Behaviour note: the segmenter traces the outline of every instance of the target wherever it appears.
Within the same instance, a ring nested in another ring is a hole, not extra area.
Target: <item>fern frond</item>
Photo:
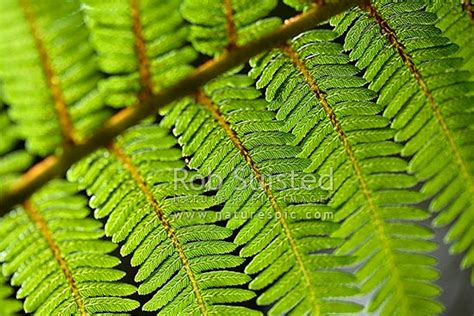
[[[127,132],[106,151],[102,150],[76,165],[69,173],[70,180],[78,180],[92,197],[91,204],[96,209],[95,214],[98,218],[109,216],[105,228],[107,235],[112,236],[114,242],[124,242],[120,253],[125,256],[132,254],[131,264],[140,268],[134,279],[141,283],[138,289],[139,294],[155,294],[142,308],[146,311],[159,311],[159,315],[193,314],[200,313],[205,315],[214,313],[229,315],[246,313],[253,314],[257,313],[247,308],[230,304],[249,300],[256,294],[240,287],[249,281],[248,276],[230,270],[242,264],[243,259],[231,254],[237,246],[225,240],[231,236],[232,231],[215,223],[221,220],[219,213],[210,209],[218,202],[214,196],[205,196],[201,194],[202,189],[191,182],[193,174],[187,174],[181,159],[181,151],[175,147],[175,139],[164,128],[149,124],[136,127]]]
[[[124,297],[132,294],[137,290],[133,286],[118,282],[126,274],[113,268],[121,261],[107,254],[116,247],[113,243],[100,239],[103,235],[100,222],[86,218],[89,213],[84,199],[75,194],[77,190],[75,185],[62,180],[55,180],[0,221],[0,249],[3,274],[11,277],[11,284],[20,287],[16,298],[25,299],[23,309],[28,313],[34,313],[38,315],[69,315],[76,314],[85,315],[103,312],[126,312],[136,309],[139,304],[135,301]]]
[[[0,273],[0,304],[1,308],[0,312],[0,316],[11,316],[16,315],[22,310],[22,306],[21,302],[11,297],[14,292],[13,288],[8,284],[6,279]]]
[[[336,269],[352,262],[351,257],[333,255],[329,252],[341,243],[340,239],[327,236],[338,227],[331,220],[332,210],[321,202],[326,196],[326,192],[318,187],[318,177],[302,172],[310,164],[308,159],[294,158],[301,150],[289,144],[294,137],[290,133],[280,132],[281,122],[274,121],[274,114],[266,109],[266,102],[259,98],[260,94],[252,85],[253,81],[245,76],[227,76],[212,81],[193,99],[185,99],[170,109],[162,122],[167,127],[174,126],[174,131],[183,147],[184,154],[191,157],[188,165],[210,181],[206,182],[207,190],[217,190],[217,197],[225,202],[221,212],[230,218],[226,226],[237,232],[234,242],[241,245],[240,256],[252,258],[245,269],[246,273],[254,276],[249,288],[261,292],[256,303],[263,306],[270,305],[269,315],[291,314],[298,315],[309,313],[320,315],[329,312],[357,312],[361,306],[339,299],[358,293],[353,286],[354,276]],[[328,218],[323,218],[322,214],[329,214]]]
[[[458,45],[459,49],[455,52],[455,56],[460,57],[464,59],[463,65],[460,69],[472,72],[471,73],[471,81],[473,78],[474,70],[474,45],[472,44],[474,41],[474,18],[471,11],[466,7],[469,0],[462,3],[456,0],[432,0],[430,4],[427,6],[427,10],[437,14],[438,20],[436,23],[437,27],[441,30],[444,36],[448,37],[450,41]],[[470,9],[472,11],[472,3]]]
[[[98,0],[86,0],[86,10],[93,43],[99,54],[100,69],[111,76],[99,83],[100,90],[106,95],[105,102],[109,105],[118,107],[134,105],[149,97],[161,89],[176,83],[190,72],[191,68],[188,64],[196,57],[195,51],[190,47],[186,45],[188,30],[178,10],[180,1],[174,0],[144,1],[134,0],[108,1]]]
[[[192,24],[190,32],[190,40],[197,51],[209,55],[220,55],[227,49],[231,49],[249,42],[281,25],[281,19],[276,17],[265,17],[277,6],[277,0],[263,0],[259,1],[245,0],[185,0],[181,8],[184,18]]]
[[[341,45],[333,41],[338,35],[330,30],[315,30],[301,34],[280,50],[276,50],[253,61],[251,75],[258,78],[257,87],[266,89],[266,97],[270,102],[270,108],[277,110],[276,118],[284,123],[281,129],[295,134],[293,144],[303,147],[299,157],[307,157],[312,160],[306,171],[333,175],[332,195],[328,205],[336,209],[335,219],[344,223],[332,236],[348,239],[336,252],[355,256],[361,265],[356,271],[363,293],[375,293],[374,299],[367,305],[370,313],[378,310],[384,315],[413,313],[418,311],[430,314],[438,313],[443,309],[435,300],[440,291],[432,282],[438,277],[434,266],[437,261],[426,254],[435,249],[432,231],[414,222],[427,218],[427,213],[412,206],[423,199],[423,195],[409,189],[417,184],[416,177],[406,174],[407,162],[396,156],[402,148],[393,142],[394,131],[389,128],[389,120],[379,115],[381,107],[374,103],[375,93],[366,88],[366,81],[356,75],[360,71],[349,63],[349,57],[343,54]],[[412,261],[415,256],[420,262]]]
[[[62,143],[71,144],[82,140],[100,125],[108,116],[108,112],[102,109],[101,96],[95,87],[100,77],[94,58],[94,53],[88,42],[88,32],[82,25],[82,17],[78,1],[50,1],[6,0],[0,2],[0,77],[4,82],[5,100],[11,105],[10,116],[19,125],[18,129],[27,141],[26,146],[30,152],[44,155],[54,152]]]
[[[401,154],[410,159],[408,170],[424,181],[422,193],[433,197],[430,207],[431,211],[440,213],[434,220],[435,226],[452,225],[444,240],[452,244],[451,253],[467,252],[461,264],[465,269],[474,265],[474,205],[471,200],[474,190],[474,130],[471,125],[474,111],[472,94],[474,83],[469,81],[471,73],[459,69],[463,63],[462,59],[453,55],[457,50],[457,46],[449,41],[435,25],[437,21],[436,15],[425,11],[424,1],[406,1],[367,6],[366,11],[356,10],[347,14],[337,22],[337,29],[342,32],[348,29],[346,33],[345,48],[350,51],[351,58],[357,61],[356,65],[365,68],[364,77],[370,81],[370,88],[379,92],[378,102],[384,109],[384,116],[393,120],[391,126],[398,130],[395,136],[395,141],[405,143]]]

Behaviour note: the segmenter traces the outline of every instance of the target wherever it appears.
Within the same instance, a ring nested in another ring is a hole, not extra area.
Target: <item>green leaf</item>
[[[2,306],[2,310],[0,311],[0,315],[5,316],[12,316],[17,314],[20,312],[22,305],[20,301],[13,299],[12,294],[14,293],[14,289],[8,284],[6,279],[0,274],[0,305]]]
[[[2,132],[2,140],[0,143],[0,181],[2,184],[0,187],[0,192],[4,192],[20,177],[21,173],[31,165],[33,161],[33,156],[23,149],[18,149],[21,138],[17,126],[12,122],[7,113],[7,109],[5,104],[3,104],[1,97],[2,97],[0,89],[0,128]]]
[[[89,28],[91,32],[91,40],[99,55],[98,61],[101,70],[110,76],[99,82],[99,89],[104,94],[106,104],[115,107],[131,106],[143,101],[154,93],[177,82],[189,74],[192,68],[187,64],[194,60],[196,56],[195,51],[186,45],[188,29],[179,13],[180,1],[173,0],[149,1],[133,1],[123,0],[119,1],[85,0],[85,11]]]
[[[204,187],[192,182],[196,174],[185,170],[180,151],[176,146],[174,139],[165,129],[155,124],[144,124],[131,129],[109,147],[109,151],[101,150],[79,163],[68,172],[69,179],[76,181],[92,196],[91,203],[96,209],[96,217],[108,216],[105,231],[116,242],[124,242],[121,251],[123,255],[132,255],[131,264],[139,268],[134,281],[141,283],[137,291],[143,295],[154,294],[143,307],[143,311],[157,311],[161,314],[174,313],[187,309],[191,313],[209,313],[216,308],[225,308],[230,312],[252,311],[243,307],[231,306],[226,304],[248,301],[256,294],[239,286],[249,281],[246,275],[230,270],[242,264],[244,260],[232,254],[237,245],[225,240],[231,236],[231,230],[217,224],[221,219],[218,213],[211,209],[221,201],[214,196],[202,196]],[[222,293],[217,300],[215,292]],[[211,283],[210,274],[215,276]],[[225,291],[229,291],[229,296],[224,295]]]

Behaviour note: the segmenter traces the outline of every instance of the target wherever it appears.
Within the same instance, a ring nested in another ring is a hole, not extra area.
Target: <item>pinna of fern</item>
[[[345,34],[344,46],[358,66],[364,69],[364,77],[371,82],[369,87],[378,92],[378,102],[384,109],[383,115],[392,120],[391,127],[396,130],[395,140],[405,146],[400,154],[410,160],[408,170],[424,183],[421,192],[432,198],[429,211],[440,214],[433,220],[435,226],[452,225],[445,238],[447,242],[452,243],[451,252],[455,253],[466,252],[461,265],[464,269],[474,265],[474,205],[472,201],[474,186],[474,153],[472,149],[474,137],[472,126],[474,82],[470,81],[471,73],[461,69],[466,61],[454,55],[459,48],[448,40],[435,25],[437,18],[434,14],[425,11],[424,1],[411,1],[392,3],[385,1],[378,1],[373,5],[348,12],[344,17],[335,21],[337,31]],[[472,280],[474,280],[474,270],[471,270]]]
[[[134,281],[139,282],[138,293],[144,295],[153,293],[153,297],[141,308],[146,311],[158,311],[158,315],[195,314],[258,314],[258,312],[234,304],[251,299],[256,294],[240,287],[250,280],[249,276],[231,269],[242,264],[243,259],[232,254],[237,245],[225,240],[232,235],[232,230],[215,224],[221,220],[218,212],[211,209],[218,201],[216,197],[202,195],[202,189],[191,182],[193,174],[188,174],[186,179],[182,179],[180,173],[186,177],[180,149],[174,148],[175,140],[163,127],[151,124],[144,124],[131,129],[105,150],[101,150],[76,165],[69,173],[69,180],[77,180],[91,197],[91,206],[96,209],[95,214],[97,218],[108,217],[105,232],[115,242],[122,242],[121,255],[131,255],[131,265],[139,267]]]
[[[4,99],[10,106],[9,115],[17,125],[18,131],[26,141],[26,146],[29,152],[43,156],[54,152],[64,144],[73,144],[79,142],[91,134],[108,116],[108,111],[104,110],[101,96],[95,87],[100,77],[94,57],[94,53],[88,41],[89,32],[82,26],[83,20],[78,1],[55,1],[5,0],[0,2],[0,77],[3,81]]]
[[[295,136],[293,144],[303,147],[299,157],[307,157],[312,160],[306,171],[333,174],[334,184],[328,205],[335,209],[335,220],[344,222],[332,235],[346,240],[335,253],[355,256],[360,264],[356,272],[363,293],[374,293],[374,297],[368,305],[368,312],[378,311],[385,315],[415,311],[431,314],[438,314],[443,309],[435,299],[439,294],[439,290],[433,283],[439,275],[434,266],[437,261],[426,254],[435,249],[432,231],[416,223],[430,216],[413,205],[423,200],[423,195],[409,189],[417,184],[416,178],[407,174],[407,163],[397,156],[402,146],[393,142],[394,131],[389,128],[389,120],[379,115],[381,107],[374,103],[375,93],[366,88],[366,81],[356,74],[360,71],[349,63],[349,57],[342,53],[342,46],[334,41],[338,34],[329,30],[314,30],[299,35],[282,48],[253,60],[251,75],[258,78],[257,86],[265,89],[270,108],[277,110],[276,119],[283,121],[282,130],[292,132]]]
[[[100,69],[111,76],[99,82],[99,89],[105,94],[105,103],[113,107],[131,106],[143,101],[154,93],[177,82],[190,72],[192,68],[187,64],[196,58],[196,53],[192,48],[186,45],[189,30],[179,12],[180,1],[175,0],[145,1],[133,1],[123,0],[119,1],[85,0],[85,12],[91,33],[91,40],[98,53]]]
[[[474,40],[474,15],[468,11],[467,5],[469,1],[464,1],[463,5],[458,0],[448,0],[444,1],[440,0],[431,0],[427,6],[427,10],[436,14],[438,19],[436,25],[450,41],[459,46],[459,49],[455,52],[455,56],[463,58],[462,70],[467,70],[471,72],[471,80],[474,73],[471,69],[474,69],[474,45],[471,44]]]
[[[228,49],[232,49],[239,45],[243,45],[260,36],[278,27],[281,23],[281,19],[277,17],[266,17],[277,5],[277,0],[262,0],[258,1],[248,0],[186,0],[182,2],[181,11],[184,18],[191,23],[189,38],[196,50],[207,55],[219,55],[223,53]]]
[[[270,307],[268,315],[279,315],[287,313],[294,315],[309,313],[317,315],[332,312],[355,312],[360,310],[360,306],[343,299],[357,293],[352,274],[339,270],[353,261],[352,257],[332,255],[331,251],[341,244],[341,239],[328,237],[338,226],[329,219],[322,218],[321,214],[332,213],[330,208],[322,203],[327,193],[318,186],[318,176],[302,172],[309,164],[309,159],[295,158],[301,149],[289,144],[294,138],[290,133],[280,131],[282,123],[274,120],[274,113],[266,109],[266,101],[260,98],[260,94],[252,85],[253,81],[245,75],[222,76],[210,82],[194,98],[184,99],[169,110],[162,122],[164,126],[174,126],[174,131],[183,147],[184,153],[190,157],[189,166],[198,170],[201,175],[209,179],[207,190],[217,190],[216,196],[225,202],[221,211],[229,220],[226,226],[236,231],[234,242],[241,246],[239,256],[251,258],[245,269],[245,273],[254,276],[249,288],[260,292],[256,304]],[[308,178],[313,181],[308,185]]]
[[[119,282],[126,273],[113,268],[119,264],[120,260],[107,254],[116,248],[116,244],[100,239],[104,234],[100,222],[86,217],[89,213],[85,199],[77,194],[76,185],[62,180],[55,180],[36,194],[29,200],[0,220],[0,234],[1,238],[0,249],[3,275],[11,277],[11,284],[19,287],[15,297],[24,300],[23,308],[26,312],[38,315],[69,315],[76,314],[85,315],[106,312],[129,312],[139,307],[139,303],[126,297],[137,291],[134,286]]]

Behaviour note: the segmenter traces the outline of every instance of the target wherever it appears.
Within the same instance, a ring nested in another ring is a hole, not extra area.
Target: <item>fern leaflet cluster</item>
[[[349,63],[349,57],[343,54],[341,45],[332,41],[338,36],[333,32],[326,29],[302,33],[281,50],[276,50],[253,61],[252,76],[258,77],[257,86],[266,89],[266,98],[271,102],[269,107],[277,111],[277,118],[285,123],[282,129],[292,132],[296,137],[294,143],[302,147],[301,157],[309,157],[313,163],[306,170],[321,173],[333,172],[334,176],[333,192],[328,204],[335,209],[337,221],[345,220],[333,236],[348,239],[336,251],[341,254],[349,254],[357,257],[361,265],[356,274],[361,283],[362,293],[377,292],[368,309],[372,312],[383,306],[381,313],[390,314],[398,312],[405,313],[414,310],[431,310],[435,313],[442,309],[431,298],[439,295],[439,290],[429,283],[438,277],[433,265],[437,262],[425,254],[435,249],[430,230],[412,222],[427,218],[428,214],[412,206],[424,198],[420,193],[409,189],[417,183],[416,177],[406,174],[407,162],[395,156],[401,151],[401,146],[393,142],[394,131],[388,128],[389,120],[379,115],[382,108],[372,101],[376,94],[365,87],[367,82],[356,74],[360,71]],[[420,260],[416,263],[412,262],[414,257]]]
[[[193,185],[189,180],[176,181],[176,174],[185,172],[180,150],[174,147],[175,139],[164,129],[156,125],[143,125],[130,130],[107,150],[99,151],[76,166],[69,174],[71,180],[78,180],[92,197],[91,204],[96,210],[94,215],[99,218],[108,216],[105,232],[116,242],[122,242],[121,255],[132,255],[131,262],[133,266],[140,266],[134,280],[140,283],[138,290],[140,294],[154,294],[152,299],[143,306],[143,310],[158,311],[160,315],[175,315],[179,313],[224,314],[228,315],[254,312],[245,308],[225,304],[250,300],[255,293],[239,287],[250,280],[245,274],[228,270],[242,264],[243,259],[232,254],[237,245],[225,240],[231,236],[231,230],[216,224],[220,219],[218,212],[211,210],[217,201],[215,197],[201,195],[202,188]]]
[[[63,144],[72,144],[80,141],[91,134],[110,114],[103,107],[102,97],[96,87],[100,77],[92,48],[88,43],[89,34],[85,28],[81,27],[83,20],[78,1],[53,1],[7,0],[0,3],[0,20],[2,32],[0,32],[0,75],[2,79],[5,100],[10,106],[9,115],[18,125],[18,131],[22,137],[27,140],[26,146],[29,151],[43,156],[53,152]]]
[[[450,41],[459,46],[458,50],[454,53],[458,57],[463,58],[462,70],[470,71],[472,76],[472,69],[474,69],[474,49],[472,43],[474,40],[474,23],[472,22],[474,19],[459,3],[459,1],[451,0],[445,1],[433,1],[427,6],[427,10],[437,14],[438,19],[436,25]]]
[[[277,0],[263,0],[259,1],[245,0],[216,0],[218,1],[185,0],[182,5],[181,10],[184,18],[191,23],[190,34],[189,39],[196,50],[204,54],[211,55],[218,55],[223,53],[227,49],[235,48],[236,46],[245,44],[274,29],[281,24],[281,19],[276,17],[266,17],[277,5]]]
[[[364,11],[358,10],[348,14],[336,24],[338,31],[343,32],[348,29],[345,39],[345,48],[350,51],[350,55],[364,71],[364,77],[371,82],[369,87],[379,93],[378,102],[384,109],[383,115],[392,120],[391,127],[398,131],[394,139],[404,145],[401,155],[410,159],[408,170],[424,183],[421,192],[433,198],[430,205],[430,211],[440,213],[434,220],[434,224],[438,226],[453,224],[445,239],[453,244],[451,250],[456,253],[467,251],[462,266],[466,268],[474,264],[474,210],[471,197],[474,189],[473,131],[470,127],[472,115],[472,99],[469,95],[474,83],[469,80],[471,73],[459,69],[463,64],[464,60],[452,55],[457,51],[457,46],[449,42],[435,26],[437,20],[436,16],[424,10],[425,4],[421,1],[381,4],[377,6],[370,6]],[[356,33],[365,30],[361,39]]]
[[[0,312],[0,316],[12,316],[19,313],[22,309],[21,302],[12,298],[11,297],[15,290],[8,284],[6,279],[0,274],[0,306],[2,306],[2,310]]]
[[[1,101],[1,89],[0,91],[0,128],[2,131],[2,140],[0,143],[0,180],[1,184],[0,188],[0,192],[7,190],[19,177],[23,171],[31,165],[33,161],[33,156],[23,149],[16,149],[20,140],[18,129],[10,119],[7,113],[6,105]]]
[[[0,222],[0,232],[1,240],[0,249],[3,275],[11,276],[11,284],[20,287],[16,298],[25,299],[23,308],[26,312],[41,315],[67,315],[76,314],[85,315],[106,312],[124,312],[134,310],[139,306],[138,302],[124,297],[133,294],[136,290],[134,286],[118,282],[126,273],[113,268],[120,263],[119,259],[108,254],[117,247],[112,242],[100,239],[104,234],[99,221],[86,218],[89,212],[84,198],[77,195],[76,185],[60,180],[52,182],[11,213]]]
[[[208,190],[217,190],[217,197],[225,202],[221,212],[230,217],[227,226],[238,231],[234,241],[241,246],[240,257],[252,257],[244,272],[256,276],[249,285],[250,289],[261,291],[256,304],[270,306],[269,315],[278,315],[290,312],[295,315],[307,313],[324,314],[330,311],[347,312],[360,310],[358,305],[334,298],[352,295],[357,292],[353,285],[354,277],[337,269],[352,262],[352,258],[321,253],[339,246],[342,240],[327,236],[338,227],[329,219],[321,220],[322,213],[332,213],[329,207],[321,203],[326,198],[326,192],[319,187],[316,175],[307,174],[303,171],[310,164],[308,159],[296,158],[301,149],[289,144],[294,138],[291,134],[280,131],[281,123],[274,120],[274,114],[266,109],[267,103],[260,98],[260,94],[252,85],[252,80],[245,76],[225,76],[209,83],[194,99],[188,99],[174,106],[161,123],[165,125],[174,124],[174,132],[183,146],[185,154],[191,156],[189,167],[197,168],[202,175],[211,180],[206,184]],[[323,289],[322,285],[330,278],[332,285]],[[309,185],[304,181],[313,180]]]
[[[152,1],[125,0],[117,1],[87,0],[85,8],[91,33],[91,40],[98,52],[99,64],[101,70],[111,76],[99,82],[99,89],[105,96],[104,102],[108,105],[115,107],[131,106],[143,101],[161,89],[177,82],[190,72],[191,68],[187,64],[196,57],[195,51],[186,45],[188,30],[178,10],[180,2],[176,0]]]

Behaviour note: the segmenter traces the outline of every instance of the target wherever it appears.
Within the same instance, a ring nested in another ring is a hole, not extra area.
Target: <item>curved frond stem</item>
[[[469,16],[472,22],[474,23],[474,7],[470,0],[463,0],[462,5],[463,9]]]
[[[147,201],[151,205],[163,227],[171,241],[182,263],[188,277],[191,283],[192,288],[196,298],[199,309],[202,315],[209,315],[205,305],[203,296],[199,287],[195,276],[188,259],[184,252],[183,247],[177,236],[175,231],[171,226],[168,218],[164,213],[161,207],[146,183],[143,177],[132,161],[122,149],[115,144],[111,144],[108,148],[110,152],[114,154],[117,158],[124,166],[128,171],[139,188],[145,196]]]
[[[232,128],[230,124],[222,114],[217,106],[212,101],[212,100],[201,91],[199,91],[196,96],[197,102],[205,107],[213,116],[216,121],[217,121],[238,151],[252,171],[255,177],[268,199],[272,208],[275,212],[278,220],[283,230],[302,273],[302,277],[310,294],[310,299],[312,304],[315,308],[315,315],[321,315],[321,307],[316,295],[316,290],[311,281],[310,270],[306,265],[303,259],[301,252],[291,231],[288,224],[285,219],[285,215],[269,185],[265,180],[263,175],[256,163],[251,156],[249,152],[237,134]]]
[[[86,307],[78,289],[76,282],[68,265],[68,264],[62,255],[60,249],[57,244],[45,220],[30,200],[26,200],[23,204],[24,209],[31,220],[39,229],[52,253],[54,258],[60,267],[71,290],[74,300],[78,307],[81,316],[87,316],[88,314],[86,310]]]
[[[407,297],[394,256],[394,251],[385,228],[385,223],[375,202],[374,198],[363,173],[362,168],[355,154],[351,144],[332,108],[326,98],[323,92],[305,64],[291,46],[285,44],[282,48],[283,52],[289,57],[296,68],[300,71],[311,90],[315,94],[328,118],[333,126],[339,138],[343,145],[345,152],[349,159],[360,187],[363,195],[367,201],[368,208],[370,213],[371,221],[376,231],[377,237],[380,241],[387,260],[387,263],[395,281],[397,291],[400,298],[406,315],[410,315]]]
[[[46,81],[52,96],[59,122],[60,128],[63,138],[64,145],[67,147],[77,143],[77,140],[75,136],[74,127],[70,116],[68,112],[66,103],[59,79],[52,66],[50,58],[46,47],[42,39],[42,36],[38,28],[36,15],[31,5],[30,0],[21,0],[20,2],[26,21],[30,28],[33,39],[39,55]]]
[[[146,45],[145,40],[143,35],[143,31],[142,24],[140,18],[139,0],[130,0],[131,13],[133,24],[133,31],[135,38],[135,50],[137,54],[139,66],[139,70],[140,80],[142,84],[142,89],[139,95],[139,100],[142,102],[147,99],[151,96],[153,92],[150,69],[150,63],[148,58],[146,54]]]
[[[217,58],[202,65],[190,75],[173,86],[162,90],[154,95],[147,101],[135,106],[123,109],[108,120],[103,125],[95,134],[85,141],[70,147],[60,155],[48,157],[30,170],[0,198],[0,215],[5,214],[13,206],[25,200],[34,192],[55,177],[64,175],[70,166],[97,149],[106,146],[117,136],[128,128],[137,124],[145,118],[155,113],[157,109],[194,92],[201,86],[212,79],[241,64],[246,62],[252,57],[279,45],[296,35],[312,28],[331,17],[363,2],[365,0],[353,0],[326,4],[322,6],[315,6],[310,10],[286,21],[284,25],[269,33],[247,44],[236,48],[223,54]]]
[[[229,42],[227,49],[231,50],[237,47],[237,43],[238,37],[236,27],[233,18],[233,13],[232,0],[224,0],[224,8],[226,21],[226,25],[227,35]]]
[[[438,103],[435,99],[422,75],[415,64],[411,55],[406,50],[404,45],[399,40],[396,33],[381,16],[373,5],[369,3],[367,3],[362,6],[376,22],[380,28],[382,33],[385,35],[413,76],[429,103],[432,111],[446,139],[464,178],[469,191],[474,195],[474,180],[473,175],[470,174],[467,164],[461,154],[452,134],[452,132],[447,124],[440,107]]]

